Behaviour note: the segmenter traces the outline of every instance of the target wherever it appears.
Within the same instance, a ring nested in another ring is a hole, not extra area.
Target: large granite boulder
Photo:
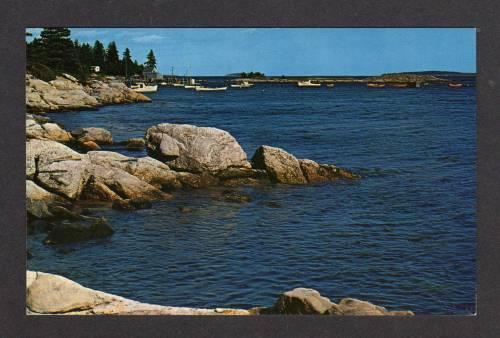
[[[26,74],[26,105],[29,111],[40,112],[64,110],[85,109],[91,109],[99,106],[103,104],[110,104],[140,102],[147,102],[151,101],[148,97],[129,88],[123,83],[118,82],[108,83],[97,80],[91,80],[90,86],[84,86],[72,76],[68,74],[64,74],[49,82],[34,78],[31,74]]]
[[[51,217],[53,216],[49,208],[50,204],[57,201],[61,201],[63,199],[59,196],[51,193],[37,185],[37,184],[30,180],[26,180],[26,207],[28,216],[34,218],[41,219]]]
[[[26,76],[26,98],[28,110],[33,111],[65,110],[78,109],[89,109],[99,105],[97,99],[86,93],[82,85],[65,77],[58,77],[54,80],[47,82],[37,79],[31,76]]]
[[[319,164],[314,161],[307,159],[300,159],[299,161],[300,167],[308,183],[316,183],[329,181],[333,181],[339,179],[354,179],[359,178],[359,176],[349,171],[330,164]]]
[[[58,142],[32,139],[26,143],[26,178],[35,182],[48,191],[73,200],[84,198],[85,199],[110,200],[135,198],[156,199],[170,198],[170,196],[159,189],[163,185],[177,180],[176,176],[170,170],[167,165],[151,158],[131,158],[112,152],[90,152],[86,154],[81,154]]]
[[[29,272],[28,270],[26,304],[27,308],[36,313],[43,313],[52,314],[68,312],[74,310],[82,310],[89,309],[103,303],[114,299],[109,295],[86,288],[70,280],[60,276],[38,272]]]
[[[104,128],[90,127],[87,128],[78,128],[72,131],[71,130],[71,134],[78,142],[82,143],[90,141],[94,142],[97,144],[112,144],[113,142],[112,136],[110,132]]]
[[[257,149],[251,160],[253,168],[266,170],[271,180],[276,183],[297,184],[305,184],[307,181],[303,174],[300,164],[296,157],[280,148],[263,145]]]
[[[313,289],[301,288],[296,288],[296,289],[282,293],[273,307],[276,312],[282,314],[325,314],[334,304],[328,298],[321,296],[319,292]]]
[[[350,298],[345,298],[341,300],[339,304],[335,304],[325,297],[321,296],[319,292],[313,289],[301,288],[296,289],[282,293],[272,308],[267,308],[259,309],[259,313],[266,314],[311,314],[334,315],[374,315],[379,316],[383,315],[387,316],[402,315],[413,315],[412,311],[387,311],[384,307],[378,306],[368,302]]]
[[[114,80],[110,78],[110,82],[105,82],[98,80],[91,80],[89,85],[86,89],[88,93],[94,97],[102,104],[116,104],[123,103],[144,102],[148,102],[152,100],[148,97],[129,88],[122,82],[114,82]]]
[[[146,137],[148,150],[152,156],[167,162],[170,167],[176,170],[196,173],[205,172],[216,173],[225,169],[233,167],[240,168],[250,168],[246,154],[236,140],[226,131],[215,128],[176,124],[163,123],[152,127],[147,130]]]
[[[63,129],[58,125],[54,123],[47,122],[43,123],[39,123],[32,115],[27,115],[26,122],[26,136],[28,139],[35,138],[33,139],[51,140],[61,142],[68,142],[72,140],[72,137],[70,133]]]
[[[87,288],[75,282],[61,276],[41,272],[27,271],[26,294],[26,306],[27,314],[48,314],[71,315],[189,315],[250,315],[252,312],[241,309],[229,309],[223,308],[207,309],[163,306],[137,302],[129,299],[95,290]]]
[[[87,178],[87,169],[89,161],[85,157],[85,156],[74,151],[68,147],[58,142],[32,139],[26,143],[26,173],[28,179],[35,179],[36,182],[52,192],[62,195],[70,199],[76,199],[81,192]]]

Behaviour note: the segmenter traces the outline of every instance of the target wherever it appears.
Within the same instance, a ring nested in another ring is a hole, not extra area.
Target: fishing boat
[[[398,88],[407,88],[408,86],[408,84],[406,83],[389,83],[390,88],[391,87]]]
[[[320,87],[321,85],[321,83],[314,83],[310,80],[306,80],[308,81],[298,81],[297,84],[298,87]]]
[[[456,83],[450,82],[452,83],[448,83],[448,86],[452,88],[459,88],[463,87],[463,84],[461,83]]]
[[[334,86],[334,84],[332,83],[330,83],[326,85],[328,88],[333,88]]]
[[[385,83],[367,83],[367,87],[372,88],[381,88],[385,87]]]
[[[184,88],[189,89],[195,89],[197,87],[201,86],[201,83],[197,83],[195,79],[191,78],[190,77],[188,84],[184,85]]]
[[[210,87],[196,86],[195,90],[198,91],[224,91],[227,89],[227,85],[226,87]]]
[[[144,93],[152,92],[156,92],[158,88],[158,85],[146,85],[145,83],[141,82],[140,82],[135,85],[132,85],[130,88],[135,91],[137,92]]]
[[[243,81],[242,83],[236,84],[232,84],[231,87],[234,88],[249,88],[253,86],[255,84],[250,83],[247,81]]]
[[[197,89],[195,88],[200,87],[200,85],[184,85],[184,88],[187,89]]]

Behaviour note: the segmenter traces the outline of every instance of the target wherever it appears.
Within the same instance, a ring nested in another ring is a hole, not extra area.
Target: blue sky
[[[176,74],[183,75],[190,69],[191,75],[222,75],[245,71],[259,71],[269,75],[375,75],[390,72],[433,70],[476,72],[476,51],[475,29],[421,28],[414,29],[386,28],[381,29],[369,28],[358,29],[322,28],[316,29],[272,28],[168,29],[146,28],[71,28],[72,37],[82,42],[94,42],[97,38],[106,45],[111,41],[116,41],[120,54],[127,47],[131,50],[133,58],[144,63],[148,50],[152,48],[157,58],[159,72],[170,73],[172,65]],[[41,30],[35,28],[29,30],[36,34]]]

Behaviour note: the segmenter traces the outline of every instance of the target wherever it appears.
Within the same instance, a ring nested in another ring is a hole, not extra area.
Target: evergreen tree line
[[[70,36],[70,30],[67,28],[43,28],[39,38],[36,38],[27,43],[27,64],[28,70],[38,77],[47,80],[51,80],[56,74],[64,72],[73,75],[82,81],[86,81],[91,73],[91,66],[99,66],[101,74],[105,75],[122,76],[131,76],[142,73],[145,67],[156,67],[156,60],[152,49],[148,54],[146,64],[139,64],[137,60],[133,60],[129,48],[125,48],[121,58],[116,43],[113,41],[108,44],[107,48],[97,39],[93,45],[86,43],[81,43],[77,40],[73,41]],[[27,32],[27,37],[31,34]]]

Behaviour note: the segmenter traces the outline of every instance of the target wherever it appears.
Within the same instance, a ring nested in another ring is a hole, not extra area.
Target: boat
[[[312,80],[309,80],[305,81],[298,81],[297,84],[298,87],[320,87],[321,85],[321,83],[314,83],[310,81]]]
[[[195,90],[198,91],[224,91],[227,89],[227,85],[226,87],[210,87],[196,86]]]
[[[253,86],[254,84],[248,82],[248,81],[244,81],[238,84],[232,84],[231,87],[234,88],[249,88]]]
[[[398,88],[406,88],[408,87],[408,83],[389,83],[390,88],[391,87]]]
[[[458,83],[450,82],[452,83],[448,83],[448,87],[455,88],[460,88],[464,86],[462,83]]]
[[[173,83],[172,85],[175,87],[184,87],[184,84],[182,83]]]
[[[385,83],[367,83],[367,87],[372,88],[381,88],[385,87]]]
[[[334,84],[332,83],[330,83],[326,85],[328,88],[333,88],[334,86]]]
[[[158,88],[158,85],[146,85],[145,83],[141,82],[140,82],[135,85],[132,85],[130,88],[135,91],[138,92],[145,93],[152,92],[156,92]]]
[[[184,88],[189,89],[195,89],[197,87],[201,86],[201,83],[197,83],[195,79],[191,78],[190,78],[188,83],[190,83],[185,85],[184,84]]]
[[[161,82],[160,85],[165,86],[168,84],[165,82]]]

